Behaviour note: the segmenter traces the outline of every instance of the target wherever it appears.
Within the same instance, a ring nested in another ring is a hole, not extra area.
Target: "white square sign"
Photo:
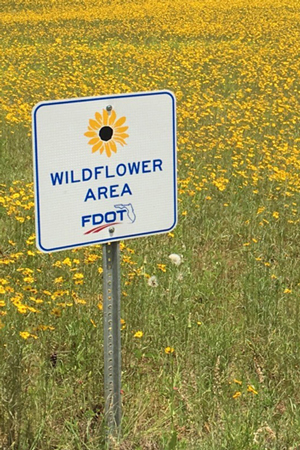
[[[150,92],[44,102],[37,104],[33,110],[33,138],[36,224],[37,246],[42,252],[50,252],[83,246],[168,232],[175,227],[177,218],[176,147],[176,104],[174,95],[168,91]]]

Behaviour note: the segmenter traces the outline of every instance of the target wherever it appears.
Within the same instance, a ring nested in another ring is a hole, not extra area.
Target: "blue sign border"
[[[139,93],[123,94],[85,98],[62,100],[42,102],[37,104],[33,109],[32,114],[33,142],[34,146],[33,151],[34,160],[35,194],[36,206],[35,204],[36,222],[36,240],[38,248],[44,252],[64,251],[64,250],[92,245],[109,243],[109,242],[145,236],[149,236],[169,232],[174,229],[177,223],[177,169],[176,146],[176,99],[174,95],[171,91],[165,90],[164,91],[146,92]],[[140,97],[145,96],[156,96],[159,95],[169,95],[172,100],[173,135],[173,166],[174,212],[174,222],[168,229],[158,230],[119,237],[112,237],[108,239],[97,240],[89,242],[79,243],[48,249],[44,248],[41,242],[40,206],[39,183],[39,167],[38,154],[37,131],[37,112],[41,107],[71,103],[78,103],[105,100],[110,100],[122,98]]]

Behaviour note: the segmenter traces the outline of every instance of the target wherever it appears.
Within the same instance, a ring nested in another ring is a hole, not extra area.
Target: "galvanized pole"
[[[103,245],[103,300],[104,322],[104,384],[105,406],[105,414],[107,430],[107,440],[109,445],[120,437],[121,429],[121,356],[120,295],[120,251],[119,242],[114,242]]]

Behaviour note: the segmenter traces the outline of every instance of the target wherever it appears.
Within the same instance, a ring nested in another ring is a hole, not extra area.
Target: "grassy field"
[[[0,18],[2,27],[0,80],[2,93],[1,116],[0,214],[0,448],[6,450],[94,450],[104,448],[103,391],[102,246],[96,246],[44,255],[35,248],[34,210],[31,137],[31,110],[36,103],[43,100],[168,89],[175,93],[178,105],[178,171],[179,223],[172,233],[122,242],[122,398],[123,402],[122,439],[114,448],[122,450],[296,450],[300,448],[300,249],[299,207],[300,177],[300,10],[297,0],[191,0],[139,1],[73,0],[10,0],[2,2]],[[179,266],[169,258],[170,253],[180,255]]]

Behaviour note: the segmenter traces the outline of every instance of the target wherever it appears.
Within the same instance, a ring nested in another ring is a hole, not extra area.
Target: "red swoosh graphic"
[[[86,235],[92,233],[97,233],[108,227],[113,226],[121,223],[119,222],[114,222],[116,223],[111,223],[102,225],[94,228],[84,233]]]

